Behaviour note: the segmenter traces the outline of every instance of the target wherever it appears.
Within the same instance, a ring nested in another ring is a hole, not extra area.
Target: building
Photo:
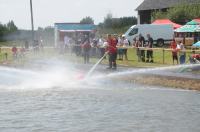
[[[82,35],[86,34],[88,35],[92,35],[94,34],[96,30],[96,26],[93,24],[89,24],[73,23],[56,23],[54,24],[55,34],[55,45],[56,47],[59,42],[63,42],[65,37],[66,36],[74,40],[74,41],[78,41],[77,40],[80,34]]]
[[[153,12],[156,11],[160,10],[161,11],[166,12],[169,8],[174,6],[177,5],[184,3],[192,4],[199,3],[200,3],[200,1],[198,0],[144,0],[143,3],[140,4],[136,9],[137,12],[138,10],[138,24],[150,24],[151,22],[151,17]]]

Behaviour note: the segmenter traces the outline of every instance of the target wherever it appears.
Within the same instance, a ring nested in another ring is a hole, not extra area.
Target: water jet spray
[[[88,78],[93,72],[100,63],[101,63],[108,53],[107,51],[99,60],[98,62],[97,60],[97,62],[89,71],[86,75],[85,78]]]

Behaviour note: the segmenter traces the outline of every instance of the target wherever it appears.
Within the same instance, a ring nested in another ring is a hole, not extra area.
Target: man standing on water
[[[153,48],[153,40],[151,36],[149,35],[151,34],[147,34],[148,44],[147,43],[147,48],[149,48],[147,51],[147,58],[146,62],[150,62],[153,63],[153,50],[150,48]],[[151,59],[150,61],[148,60]]]
[[[116,64],[117,54],[117,49],[116,44],[117,46],[117,40],[114,39],[116,38],[113,39],[110,34],[107,36],[107,41],[108,45],[106,51],[108,52],[109,58],[109,65],[108,69],[111,69],[116,70],[117,66]]]

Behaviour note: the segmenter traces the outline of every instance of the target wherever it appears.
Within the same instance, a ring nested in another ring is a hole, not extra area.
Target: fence
[[[153,50],[154,54],[153,55],[155,59],[155,56],[158,61],[158,59],[161,60],[162,65],[163,63],[164,65],[167,59],[167,63],[172,60],[172,49],[170,48],[151,48],[137,47],[133,47],[129,46],[131,47],[118,47],[118,49],[126,49],[124,48],[128,49],[129,52],[131,51],[129,50],[135,50],[135,54],[136,55],[136,51],[137,49],[146,51],[149,50]],[[194,49],[187,49],[183,51],[185,52],[187,57],[189,58],[191,54],[197,53],[200,54],[200,50]],[[133,55],[134,55],[134,54],[131,54],[129,53],[129,57]],[[178,54],[179,56],[179,53],[182,51],[179,51]]]
[[[128,46],[130,47],[116,47],[119,49],[128,49],[128,56],[129,60],[134,59],[132,58],[137,59],[134,57],[137,57],[136,52],[137,49],[139,48],[140,50],[144,50],[146,51],[150,49],[154,51],[153,55],[154,57],[155,62],[154,60],[154,62],[162,64],[172,64],[169,62],[172,62],[172,49],[168,48],[153,48],[134,47]],[[12,55],[10,55],[11,51],[11,47],[0,47],[0,62],[5,61],[7,61],[10,57],[11,59]],[[200,50],[194,49],[185,49],[187,50],[183,50],[185,51],[187,56],[189,57],[191,54],[196,53],[200,53]],[[99,56],[97,55],[95,56],[93,52],[93,57],[97,57]],[[98,51],[98,48],[96,48],[96,51]],[[92,50],[90,51],[94,52]],[[50,47],[45,47],[48,48]]]

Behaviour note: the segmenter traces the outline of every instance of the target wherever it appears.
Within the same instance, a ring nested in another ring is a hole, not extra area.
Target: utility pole
[[[34,28],[33,15],[33,11],[32,4],[32,0],[30,0],[30,8],[31,14],[31,18],[32,32],[32,43],[34,40]]]

